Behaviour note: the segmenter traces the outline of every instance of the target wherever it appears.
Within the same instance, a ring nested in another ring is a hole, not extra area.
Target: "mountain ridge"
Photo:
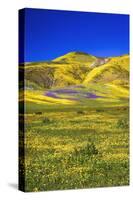
[[[115,56],[104,56],[106,57],[102,56],[98,56],[90,54],[85,52],[79,51],[72,51],[70,52],[69,52],[53,59],[49,60],[43,60],[35,61],[31,62],[29,61],[22,63],[19,64],[20,66],[27,65],[35,64],[44,63],[56,62],[56,60],[66,56],[77,55],[83,55],[90,56],[94,58],[101,59],[107,59],[108,57],[108,59],[119,57],[117,58],[125,56],[129,56],[128,52],[127,54],[123,54],[118,56],[119,55]]]
[[[56,88],[60,88],[79,85],[83,85],[89,88],[90,86],[92,91],[100,87],[98,94],[101,94],[102,88],[106,89],[107,88],[112,88],[119,92],[118,87],[122,91],[129,90],[129,55],[105,58],[98,58],[89,54],[82,52],[70,52],[62,56],[55,60],[57,61],[43,62],[36,62],[25,64],[25,66],[20,66],[21,70],[25,70],[25,77],[26,89],[38,90],[42,90]],[[67,60],[61,60],[65,58]],[[127,95],[125,91],[126,97]],[[108,85],[108,87],[105,86]]]

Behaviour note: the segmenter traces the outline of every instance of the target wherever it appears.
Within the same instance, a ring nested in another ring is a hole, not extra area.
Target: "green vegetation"
[[[20,140],[24,138],[25,148],[25,191],[39,191],[65,189],[100,187],[129,185],[129,104],[128,100],[129,94],[129,56],[125,55],[120,57],[110,58],[103,64],[99,63],[105,59],[103,58],[97,61],[96,57],[80,52],[73,52],[49,62],[33,63],[29,63],[24,66],[25,70],[26,87],[24,93],[20,90],[20,106],[25,98],[25,138],[20,131]],[[20,161],[23,161],[23,157],[20,156]],[[23,148],[20,144],[20,150]]]
[[[129,55],[125,55],[120,57],[116,57],[110,58],[105,62],[105,64],[94,67],[91,66],[97,62],[97,58],[91,55],[85,53],[77,52],[71,52],[73,53],[69,53],[50,62],[30,63],[26,64],[23,68],[21,65],[21,67],[24,71],[25,69],[26,86],[34,89],[38,89],[43,88],[41,89],[47,88],[48,89],[52,87],[61,87],[80,84],[88,85],[91,83],[95,84],[98,83],[102,84],[103,86],[107,84],[112,85],[118,86],[123,88],[128,89],[129,83]]]
[[[118,83],[120,84],[122,80],[122,82],[123,86],[128,84],[129,70],[129,57],[130,56],[126,55],[121,57],[116,57],[111,59],[105,64],[99,67],[97,67],[91,70],[91,72],[89,72],[84,82],[84,84],[90,83],[91,82],[96,83],[96,82],[105,84],[106,83]],[[115,81],[117,80],[117,82]],[[119,82],[118,81],[119,79]]]
[[[123,107],[119,108],[105,108],[100,111],[96,109],[86,110],[84,114],[78,114],[72,110],[66,111],[54,111],[45,112],[41,115],[33,114],[25,114],[26,123],[25,146],[25,163],[26,171],[25,184],[26,182],[25,191],[40,191],[47,190],[66,189],[77,188],[98,187],[128,185],[129,183],[129,134],[127,125],[118,127],[119,121],[123,119],[128,121],[128,110],[123,110]]]
[[[52,60],[55,62],[64,63],[79,63],[77,64],[82,63],[91,63],[95,61],[96,59],[96,57],[83,52],[71,52],[67,54],[55,59],[56,60]]]

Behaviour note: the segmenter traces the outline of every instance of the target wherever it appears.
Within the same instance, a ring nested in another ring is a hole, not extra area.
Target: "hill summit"
[[[96,57],[87,53],[78,51],[74,51],[76,52],[70,52],[53,60],[54,62],[69,63],[83,63],[92,62],[96,60]]]

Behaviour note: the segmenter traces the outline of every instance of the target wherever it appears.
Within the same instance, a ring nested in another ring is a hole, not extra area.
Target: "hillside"
[[[89,72],[84,81],[84,84],[95,83],[104,83],[102,84],[108,83],[112,83],[117,85],[128,86],[129,76],[129,57],[128,55],[124,55],[124,56],[110,58],[110,60],[106,63],[98,67],[96,67]]]
[[[96,59],[96,57],[86,53],[82,52],[72,52],[68,53],[53,60],[54,62],[67,63],[89,63],[87,64],[94,62]]]
[[[113,99],[128,98],[129,94],[129,55],[125,55],[117,57],[107,58],[99,58],[85,53],[79,52],[70,52],[70,53],[55,59],[51,61],[47,62],[26,63],[24,67],[22,65],[20,68],[21,70],[25,70],[25,88],[27,91],[34,91],[32,95],[33,100],[30,93],[30,99],[28,96],[29,94],[27,93],[27,98],[33,101],[40,102],[40,96],[39,100],[35,91],[46,91],[50,89],[51,93],[45,93],[45,100],[43,94],[42,98],[46,103],[50,101],[56,103],[67,102],[71,103],[74,100],[79,100],[80,102],[89,98],[105,101],[105,97]],[[58,93],[56,89],[61,89]]]
[[[39,88],[41,87],[42,88],[61,87],[65,86],[81,84],[84,80],[86,76],[91,69],[90,70],[90,66],[96,59],[96,57],[92,56],[91,55],[79,52],[71,52],[54,60],[50,62],[49,62],[29,63],[25,65],[25,71],[26,83],[27,87]]]

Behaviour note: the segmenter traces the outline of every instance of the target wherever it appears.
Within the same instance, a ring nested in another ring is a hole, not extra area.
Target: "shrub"
[[[74,153],[76,156],[81,155],[88,155],[90,157],[94,155],[97,155],[99,153],[98,150],[94,144],[95,143],[87,143],[87,145],[83,147],[83,148],[79,150],[75,149]]]
[[[96,147],[93,143],[87,143],[87,145],[85,147],[82,151],[84,153],[89,155],[90,156],[99,154],[98,153],[98,151]]]
[[[46,117],[41,121],[44,123],[50,123],[52,121],[47,117]]]
[[[100,109],[96,109],[96,112],[103,112],[105,110]]]
[[[85,114],[85,112],[80,110],[76,112],[78,113],[76,114]]]
[[[42,115],[44,113],[40,112],[37,112],[34,114],[38,115]]]
[[[117,121],[117,128],[128,128],[129,126],[129,124],[128,119],[121,119]]]
[[[75,149],[72,154],[71,153],[68,159],[68,162],[75,165],[76,163],[76,166],[79,162],[82,165],[90,160],[94,158],[93,157],[99,154],[98,150],[94,144],[89,142],[90,143],[88,143],[84,146],[81,148],[75,148]]]

